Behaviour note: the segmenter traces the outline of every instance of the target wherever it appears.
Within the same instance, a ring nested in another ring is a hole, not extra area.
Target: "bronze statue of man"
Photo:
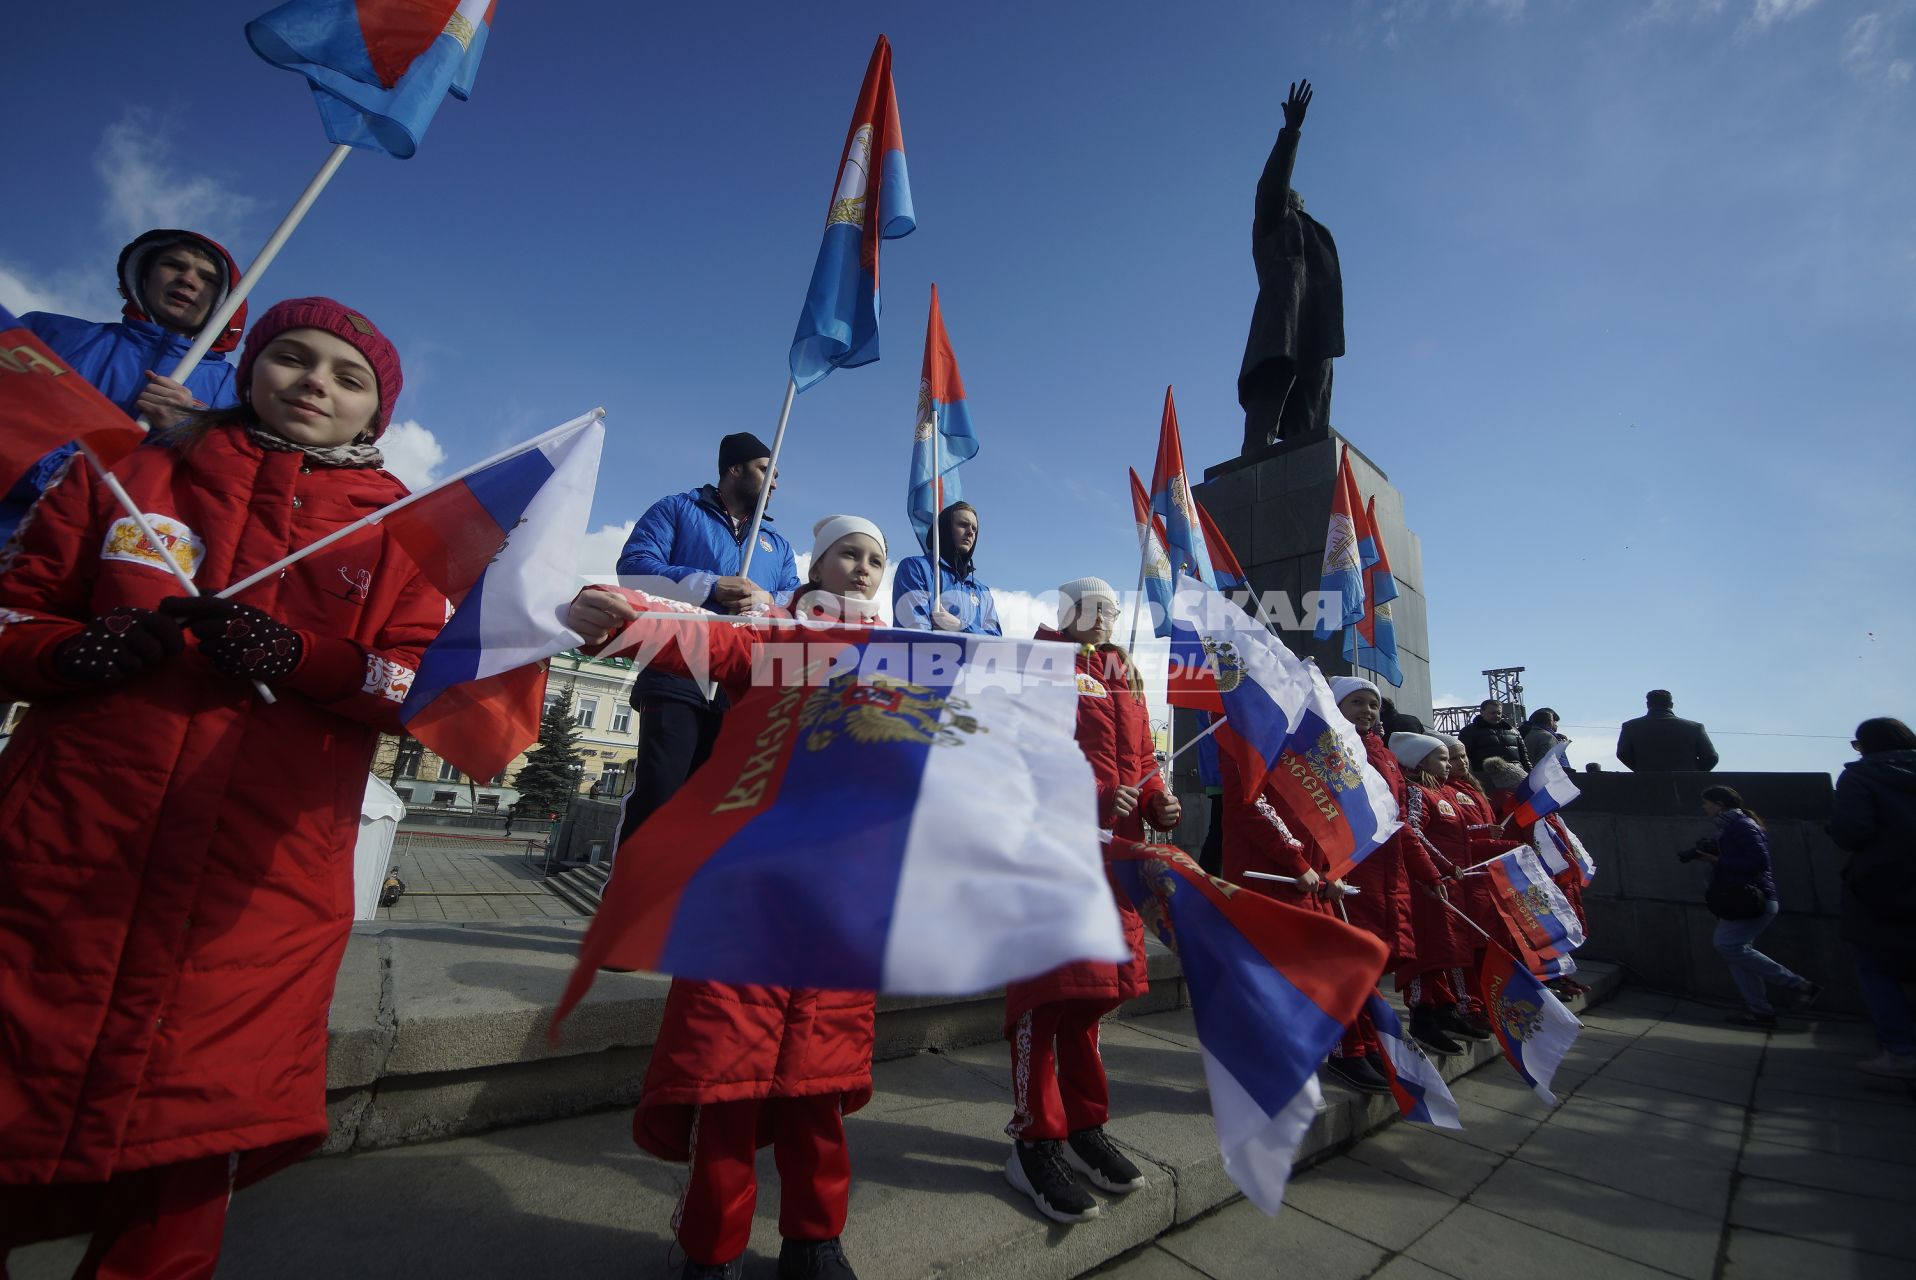
[[[1328,430],[1333,359],[1344,354],[1343,298],[1338,253],[1329,231],[1309,215],[1290,183],[1302,126],[1313,93],[1308,80],[1293,84],[1283,110],[1285,121],[1257,186],[1253,228],[1253,258],[1260,285],[1238,383],[1239,400],[1246,413],[1243,453],[1247,455],[1279,439],[1293,440],[1321,434]]]

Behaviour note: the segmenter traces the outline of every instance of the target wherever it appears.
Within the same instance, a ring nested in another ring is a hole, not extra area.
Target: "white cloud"
[[[418,490],[436,481],[447,455],[432,432],[414,419],[390,424],[378,443],[384,458],[384,469],[396,476],[411,489]]]
[[[156,118],[147,109],[134,107],[106,130],[94,157],[94,170],[107,189],[103,220],[107,229],[123,241],[153,227],[172,227],[201,231],[226,244],[250,217],[258,202],[252,197],[233,190],[216,177],[184,171],[173,162],[172,122]]]
[[[1846,30],[1839,59],[1842,68],[1858,81],[1874,84],[1908,84],[1916,75],[1916,60],[1897,56],[1892,24],[1881,12],[1871,12],[1854,19]],[[1909,6],[1904,6],[1903,12],[1909,12]]]
[[[34,310],[85,317],[107,315],[117,311],[117,297],[105,286],[89,290],[75,280],[64,278],[46,279],[0,261],[0,303],[17,316]],[[112,274],[109,268],[97,274],[102,281]]]
[[[621,551],[635,525],[635,521],[627,521],[622,524],[607,524],[592,532],[587,533],[583,541],[579,563],[579,573],[582,581],[588,583],[609,583],[617,581],[617,562]]]
[[[1778,23],[1789,21],[1802,15],[1814,7],[1820,0],[1755,0],[1753,8],[1745,24],[1760,31]]]

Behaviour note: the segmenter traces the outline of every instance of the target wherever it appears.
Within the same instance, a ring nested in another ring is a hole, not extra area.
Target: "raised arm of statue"
[[[1257,186],[1253,236],[1261,239],[1268,229],[1268,220],[1281,217],[1287,205],[1301,127],[1313,94],[1309,80],[1291,84],[1289,96],[1283,105],[1285,124],[1279,135]]]

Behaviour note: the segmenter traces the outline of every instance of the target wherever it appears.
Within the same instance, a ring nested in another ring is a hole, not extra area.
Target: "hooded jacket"
[[[1119,839],[1142,841],[1145,814],[1153,796],[1166,790],[1158,769],[1146,703],[1131,689],[1131,666],[1117,647],[1078,645],[1076,663],[1078,696],[1076,740],[1092,769],[1096,785],[1099,826],[1111,828]],[[1115,1005],[1148,992],[1142,919],[1124,894],[1112,886],[1132,960],[1120,965],[1091,961],[1071,963],[1033,979],[1007,984],[1005,1030],[1009,1038],[1023,1014],[1039,1005],[1065,1000],[1097,1000]],[[1136,808],[1127,816],[1117,817],[1114,807],[1116,789],[1126,784],[1141,787]],[[1036,633],[1037,640],[1069,642],[1062,633],[1042,627]]]
[[[21,323],[43,341],[54,354],[131,417],[138,417],[134,405],[147,385],[147,371],[169,375],[196,336],[167,329],[151,320],[139,291],[140,281],[153,255],[182,240],[196,241],[224,267],[224,280],[208,311],[218,309],[239,274],[238,266],[221,245],[195,233],[176,230],[155,230],[143,234],[123,248],[118,262],[121,294],[126,300],[120,322],[96,322],[48,312],[32,312],[20,317]],[[238,402],[233,366],[225,358],[240,342],[247,311],[243,302],[207,355],[186,378],[185,385],[208,408],[225,408]],[[52,483],[76,450],[69,444],[46,455],[0,501],[0,543],[9,537],[35,499]]]
[[[1843,869],[1842,926],[1844,939],[1882,967],[1905,979],[1916,975],[1916,749],[1871,753],[1847,764],[1838,779],[1828,831],[1834,842],[1851,853]]]
[[[937,578],[937,600],[960,620],[959,632],[980,635],[1003,635],[990,588],[977,577],[974,560],[976,543],[971,554],[957,555],[954,551],[953,522],[959,507],[955,502],[939,514],[940,562]],[[909,557],[899,562],[894,576],[893,613],[897,626],[923,630],[934,629],[930,616],[933,597],[931,558],[927,555]]]
[[[626,585],[723,612],[712,596],[719,578],[738,575],[743,561],[746,525],[736,525],[712,484],[657,500],[636,523],[621,552],[617,566],[620,579],[647,578]],[[793,549],[783,536],[771,528],[769,513],[759,533],[749,577],[779,602],[787,601],[800,585]],[[664,700],[725,709],[730,700],[723,692],[710,704],[693,679],[649,667],[636,678],[631,700],[635,707]]]
[[[353,915],[353,863],[362,794],[379,732],[401,733],[398,710],[422,651],[444,624],[446,603],[382,526],[361,530],[250,589],[241,597],[301,633],[306,655],[266,705],[246,682],[214,671],[196,647],[115,685],[75,687],[50,664],[54,652],[95,616],[120,604],[151,609],[181,591],[88,468],[75,468],[47,494],[0,583],[0,697],[33,703],[0,760],[0,1183],[97,1182],[126,1171],[239,1152],[244,1183],[324,1138],[328,1008]],[[114,472],[204,591],[236,580],[404,495],[404,486],[380,470],[327,468],[298,453],[263,451],[238,428],[212,429],[190,449],[138,448]]]

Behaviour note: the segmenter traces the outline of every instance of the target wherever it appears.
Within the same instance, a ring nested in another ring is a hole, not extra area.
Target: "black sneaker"
[[[1423,1006],[1411,1010],[1410,1037],[1428,1053],[1443,1056],[1456,1056],[1465,1052],[1464,1047],[1449,1036],[1438,1024],[1435,1007]]]
[[[1388,1094],[1391,1090],[1387,1078],[1363,1057],[1331,1057],[1326,1062],[1326,1070],[1339,1081],[1358,1091],[1369,1094]]]
[[[1454,1038],[1460,1038],[1474,1040],[1487,1040],[1492,1035],[1488,1027],[1479,1028],[1473,1024],[1457,1005],[1440,1007],[1437,1011],[1436,1022],[1440,1030]]]
[[[742,1280],[742,1258],[737,1258],[722,1264],[701,1264],[693,1261],[688,1258],[680,1272],[679,1280]]]
[[[1061,1152],[1063,1144],[1056,1140],[1042,1140],[1034,1143],[1016,1142],[1005,1169],[1007,1181],[1016,1189],[1029,1196],[1042,1214],[1053,1221],[1068,1223],[1082,1222],[1099,1216],[1100,1208],[1095,1199],[1078,1183]]]
[[[1806,979],[1802,985],[1792,989],[1791,1000],[1794,1008],[1800,1010],[1808,1010],[1817,1003],[1824,991],[1823,986]]]
[[[840,1238],[835,1237],[821,1241],[784,1240],[781,1246],[777,1273],[780,1280],[856,1280],[854,1272],[842,1248]]]
[[[1110,1193],[1123,1194],[1142,1188],[1146,1179],[1141,1170],[1118,1150],[1100,1126],[1072,1132],[1062,1151],[1066,1163],[1096,1186]]]
[[[1775,1013],[1759,1013],[1747,1010],[1727,1016],[1726,1020],[1729,1024],[1756,1028],[1773,1029],[1777,1027],[1778,1021]]]

